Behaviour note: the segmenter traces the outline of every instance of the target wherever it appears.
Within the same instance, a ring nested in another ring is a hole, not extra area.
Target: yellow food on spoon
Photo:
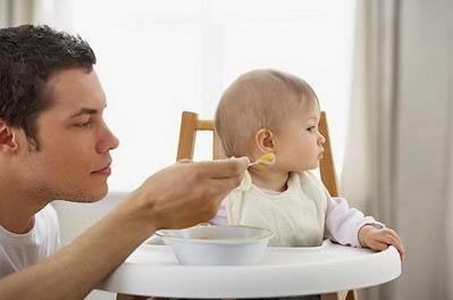
[[[266,154],[265,154],[260,157],[256,161],[249,164],[249,167],[253,166],[257,164],[265,164],[270,165],[275,163],[275,157],[274,153],[268,153]]]
[[[272,163],[275,158],[275,157],[274,153],[270,152],[271,153],[267,153],[258,158],[257,162],[268,163]]]

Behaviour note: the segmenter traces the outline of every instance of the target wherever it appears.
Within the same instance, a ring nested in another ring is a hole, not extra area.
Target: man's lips
[[[110,162],[107,166],[101,169],[91,172],[91,174],[96,175],[100,175],[109,176],[111,173]]]

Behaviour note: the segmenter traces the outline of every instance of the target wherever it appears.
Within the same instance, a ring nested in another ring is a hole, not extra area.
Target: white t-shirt
[[[48,257],[54,254],[60,244],[59,233],[59,227],[57,214],[54,208],[49,204],[35,215],[35,222],[34,226],[28,233],[22,234],[11,233],[0,225],[0,278],[12,273],[17,272],[28,266],[35,264],[40,260]]]

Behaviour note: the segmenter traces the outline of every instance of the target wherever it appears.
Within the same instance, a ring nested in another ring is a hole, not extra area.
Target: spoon
[[[257,164],[264,164],[271,165],[275,163],[276,158],[274,153],[270,152],[271,153],[267,153],[258,158],[255,162],[250,163],[249,166],[250,167]]]

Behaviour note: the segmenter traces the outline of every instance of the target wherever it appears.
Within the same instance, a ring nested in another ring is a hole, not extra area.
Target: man
[[[55,31],[46,26],[25,25],[20,27],[0,29],[0,278],[0,299],[81,299],[150,235],[159,228],[183,228],[212,219],[222,198],[240,182],[249,161],[245,158],[206,163],[176,164],[160,171],[149,178],[111,213],[71,243],[56,252],[58,244],[58,224],[55,212],[49,203],[57,199],[80,202],[92,202],[102,198],[108,193],[107,178],[110,174],[111,159],[109,152],[118,146],[118,141],[105,124],[102,114],[106,106],[106,99],[93,66],[97,59],[88,44],[78,37]]]

